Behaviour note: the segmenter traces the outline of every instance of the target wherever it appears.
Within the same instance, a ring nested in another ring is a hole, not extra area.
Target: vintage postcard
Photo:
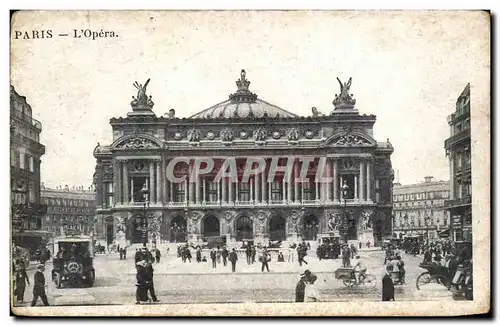
[[[490,310],[490,12],[482,11],[18,11],[12,14],[10,42],[10,143],[11,311],[16,316],[445,316],[485,313]]]

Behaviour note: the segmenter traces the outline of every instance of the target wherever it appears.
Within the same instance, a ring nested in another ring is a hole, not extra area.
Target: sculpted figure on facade
[[[288,221],[288,233],[297,233],[297,234],[301,232],[301,221],[304,214],[305,213],[301,210],[293,210],[290,215],[291,216],[287,219]]]
[[[140,84],[136,81],[133,83],[134,87],[138,90],[137,94],[137,98],[133,97],[133,99],[131,103],[132,107],[147,107],[151,108],[154,104],[152,101],[152,97],[150,96],[148,97],[146,93],[147,87],[150,81],[150,79],[148,79],[144,85]]]
[[[200,140],[200,132],[196,129],[192,129],[187,132],[187,138],[189,142],[199,142]]]
[[[335,96],[333,103],[335,106],[344,104],[353,105],[356,103],[356,100],[352,98],[353,95],[349,93],[352,82],[352,76],[346,83],[342,83],[340,79],[337,76],[337,80],[340,86],[340,94]]]
[[[226,128],[222,130],[221,131],[220,136],[221,134],[221,140],[224,142],[229,142],[233,141],[234,137],[232,130],[230,128]]]
[[[253,136],[255,141],[265,141],[267,137],[267,132],[266,130],[262,128],[258,128],[253,132]]]
[[[348,133],[339,137],[337,141],[333,143],[336,146],[358,146],[371,145],[368,141],[361,137]]]
[[[316,108],[317,107],[312,107],[311,110],[312,112],[312,116],[315,117],[319,116],[323,116],[325,115]]]
[[[338,230],[340,226],[342,217],[341,218],[341,214],[333,212],[327,212],[328,224],[328,231],[333,232]]]
[[[360,229],[362,231],[371,231],[373,226],[372,225],[372,219],[373,211],[371,210],[363,210],[361,214]]]
[[[288,133],[287,138],[288,136],[288,141],[298,141],[299,139],[299,131],[295,128],[293,128],[289,130]]]
[[[146,138],[138,137],[134,137],[126,140],[117,145],[116,148],[121,149],[155,149],[159,148],[158,144],[151,140]]]
[[[126,218],[121,216],[117,216],[116,219],[117,234],[125,234],[126,232]],[[121,232],[123,233],[120,233]]]

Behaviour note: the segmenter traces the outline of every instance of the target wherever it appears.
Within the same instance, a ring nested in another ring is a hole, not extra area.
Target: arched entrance
[[[209,237],[220,236],[220,222],[218,218],[212,215],[207,215],[203,220],[202,226],[203,230],[202,231],[203,237]]]
[[[273,241],[284,241],[286,238],[286,223],[285,219],[281,216],[273,216],[270,221],[269,224],[270,240]]]
[[[303,240],[317,240],[318,226],[318,220],[316,216],[314,215],[307,215],[304,217],[303,228]]]
[[[170,242],[176,243],[181,242],[186,242],[187,230],[187,226],[186,219],[181,216],[177,216],[171,221],[170,226]]]
[[[249,217],[245,216],[242,216],[237,219],[236,224],[236,241],[241,241],[246,240],[253,239],[253,222]]]

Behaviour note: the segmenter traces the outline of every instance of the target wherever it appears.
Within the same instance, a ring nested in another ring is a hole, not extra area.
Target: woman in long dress
[[[315,284],[317,277],[316,275],[311,275],[307,282],[305,290],[305,302],[318,302],[320,301],[320,297],[319,292]]]

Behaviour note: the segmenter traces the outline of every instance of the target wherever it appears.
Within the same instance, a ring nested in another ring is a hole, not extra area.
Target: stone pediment
[[[359,133],[344,132],[332,136],[326,140],[326,145],[334,147],[367,147],[376,146],[377,142],[369,136]]]
[[[151,150],[163,148],[163,145],[161,141],[149,135],[141,135],[136,134],[132,135],[128,135],[120,138],[115,141],[111,146],[111,150]]]

